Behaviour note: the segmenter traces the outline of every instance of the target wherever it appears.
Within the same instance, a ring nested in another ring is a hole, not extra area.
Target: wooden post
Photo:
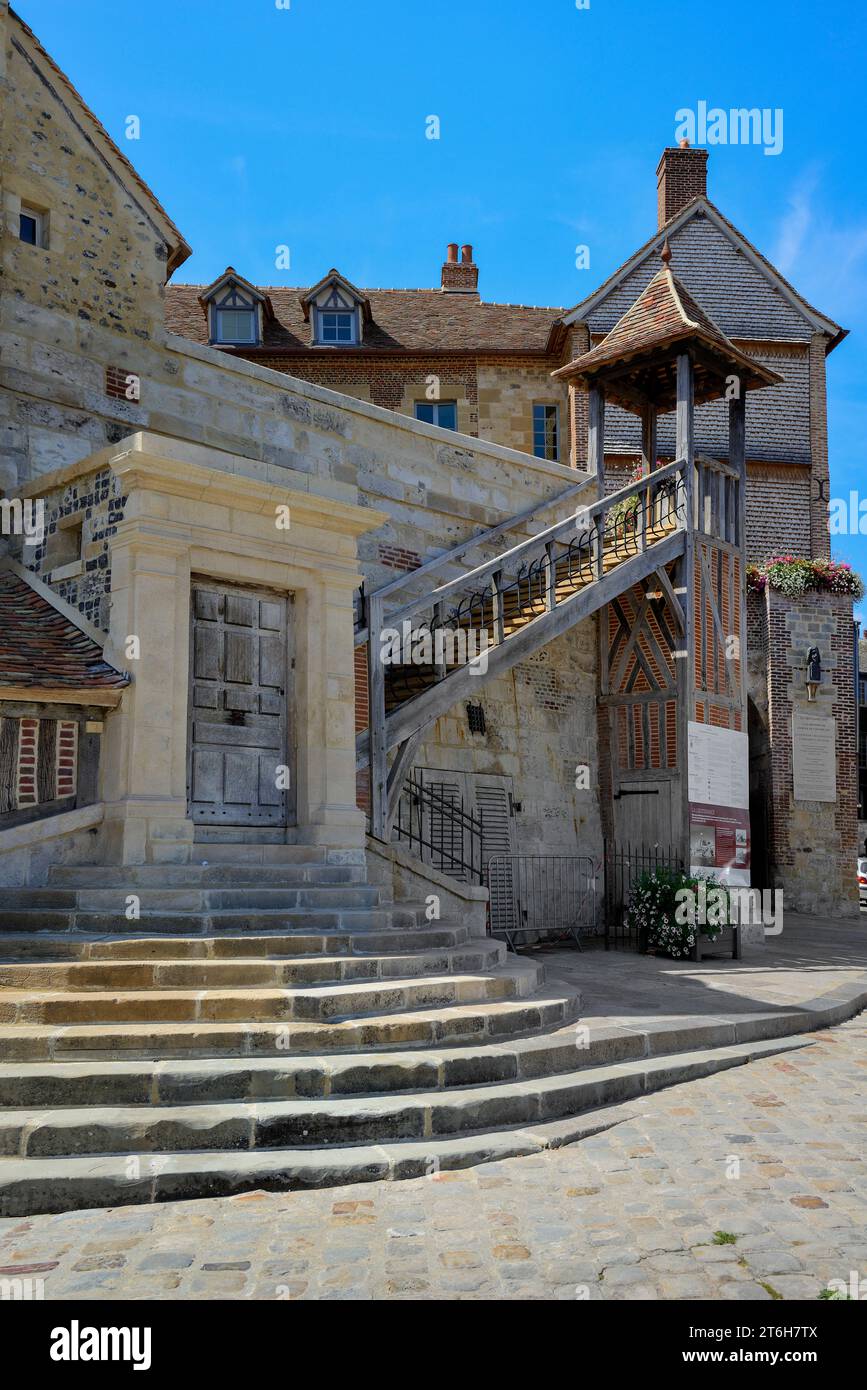
[[[642,413],[642,467],[649,477],[656,465],[657,439],[657,428],[656,409],[651,405],[647,405]],[[649,482],[646,491],[640,495],[642,516],[639,543],[639,549],[644,551],[647,541],[647,529],[654,526],[652,486]]]
[[[679,567],[680,583],[685,591],[683,595],[684,629],[682,636],[683,655],[678,662],[678,769],[680,776],[681,833],[680,840],[684,866],[688,871],[690,860],[690,828],[688,742],[689,724],[694,714],[695,680],[695,607],[694,590],[696,526],[694,411],[694,376],[692,359],[685,352],[677,357],[676,457],[684,461],[685,509],[686,521],[683,556]]]
[[[493,638],[496,645],[501,645],[505,639],[503,606],[501,590],[502,584],[502,570],[496,570],[491,577]]]
[[[747,730],[747,704],[745,636],[746,630],[746,570],[747,556],[746,533],[746,482],[745,427],[746,390],[742,378],[739,384],[739,397],[729,401],[729,464],[737,470],[738,477],[732,488],[735,496],[733,541],[739,549],[740,571],[739,597],[740,629],[738,636],[740,654],[742,729]]]
[[[442,601],[434,605],[431,629],[434,649],[433,656],[434,673],[436,681],[441,681],[447,673],[445,660],[439,660],[437,656],[437,635],[444,626],[445,605]]]
[[[381,634],[383,626],[383,600],[372,593],[368,598],[368,669],[371,814],[371,833],[376,839],[385,840],[388,832],[387,755],[385,724],[385,672],[381,651]]]
[[[605,413],[604,393],[599,387],[595,386],[588,391],[588,441],[587,472],[597,477],[597,500],[601,500],[605,495],[604,417]],[[604,573],[604,544],[605,514],[600,512],[595,519],[595,538],[592,554],[592,565],[594,577],[601,578]]]
[[[741,380],[739,397],[729,401],[729,464],[737,470],[738,476],[736,487],[737,501],[734,511],[735,517],[735,533],[732,538],[738,546],[745,548],[746,465],[745,460],[745,416],[746,392]]]
[[[588,435],[587,472],[597,476],[598,482],[597,500],[601,499],[605,492],[604,426],[605,404],[603,391],[598,387],[593,386],[588,393]]]
[[[691,529],[695,527],[697,520],[695,508],[694,423],[694,376],[692,360],[687,353],[679,355],[677,359],[676,449],[676,456],[685,461],[685,481],[687,528]]]
[[[556,565],[553,541],[548,541],[545,548],[545,606],[547,611],[552,611],[556,603]]]

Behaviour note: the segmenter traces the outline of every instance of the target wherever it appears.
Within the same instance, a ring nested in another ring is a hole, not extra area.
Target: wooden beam
[[[398,749],[387,776],[387,811],[386,840],[390,839],[391,829],[397,809],[400,796],[408,773],[411,767],[421,739],[421,730],[417,730],[405,740]]]
[[[0,687],[0,701],[27,702],[42,704],[62,703],[107,708],[116,708],[120,703],[124,692],[130,686],[87,689],[50,688],[6,685]]]
[[[738,634],[739,644],[739,666],[741,679],[742,729],[746,731],[747,720],[746,625],[746,470],[745,433],[746,387],[741,377],[739,397],[729,402],[729,463],[737,472],[735,514],[735,523],[732,538],[736,545],[740,566],[739,601],[740,629]]]
[[[597,496],[600,501],[605,494],[604,422],[605,412],[605,401],[603,391],[594,385],[588,392],[588,437],[587,470],[588,474],[595,476],[597,481]]]
[[[368,597],[368,616],[369,638],[367,649],[368,659],[369,726],[370,756],[371,832],[375,838],[386,842],[388,833],[387,750],[385,723],[385,673],[381,649],[381,634],[383,626],[383,601],[375,594]]]
[[[685,633],[686,623],[684,611],[666,570],[661,566],[656,569],[655,574],[665,595],[666,603],[674,618],[680,632]]]
[[[393,711],[386,717],[384,737],[387,748],[402,743],[411,733],[424,728],[452,706],[479,689],[479,680],[501,675],[567,631],[578,622],[602,608],[620,593],[653,573],[658,566],[668,563],[684,552],[685,532],[678,530],[612,569],[601,579],[586,586],[558,604],[554,611],[543,613],[507,638],[503,645],[491,647],[487,653],[487,673],[481,677],[478,668],[467,665],[449,674],[445,680],[431,687]],[[358,767],[366,766],[369,757],[369,736],[365,733],[357,737]]]
[[[682,562],[679,571],[680,584],[684,589],[684,657],[676,663],[678,699],[677,710],[677,765],[680,772],[680,842],[684,865],[689,868],[690,828],[688,761],[688,727],[694,713],[695,681],[694,582],[695,560],[695,484],[694,373],[692,360],[688,353],[680,353],[677,359],[676,452],[684,461],[684,480],[686,524]]]

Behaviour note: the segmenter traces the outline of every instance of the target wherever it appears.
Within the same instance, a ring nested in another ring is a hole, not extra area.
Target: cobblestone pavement
[[[828,1280],[867,1275],[867,1013],[836,1029],[813,1034],[809,1047],[677,1087],[607,1113],[620,1122],[592,1138],[563,1149],[401,1183],[379,1183],[301,1193],[253,1193],[229,1199],[91,1211],[0,1222],[0,1278],[43,1278],[45,1299],[74,1299],[455,1299],[815,1299]]]

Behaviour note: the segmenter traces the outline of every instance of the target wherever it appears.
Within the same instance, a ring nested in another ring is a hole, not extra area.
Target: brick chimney
[[[447,257],[441,271],[441,287],[444,292],[459,293],[476,293],[478,286],[478,268],[473,260],[473,247],[465,243],[460,249],[461,257],[458,261],[458,244],[452,243],[447,246]]]
[[[707,170],[708,150],[690,147],[684,140],[680,147],[669,147],[664,150],[657,169],[658,189],[658,227],[660,228],[693,198],[698,195],[707,195]]]

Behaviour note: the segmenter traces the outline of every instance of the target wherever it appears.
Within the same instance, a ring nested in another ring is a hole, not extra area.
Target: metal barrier
[[[581,937],[593,934],[596,927],[596,875],[593,861],[587,856],[558,855],[499,854],[491,857],[487,867],[487,882],[489,890],[489,919],[491,935],[505,935],[510,949],[515,950],[515,937],[531,935],[541,938],[570,936],[581,949]]]

